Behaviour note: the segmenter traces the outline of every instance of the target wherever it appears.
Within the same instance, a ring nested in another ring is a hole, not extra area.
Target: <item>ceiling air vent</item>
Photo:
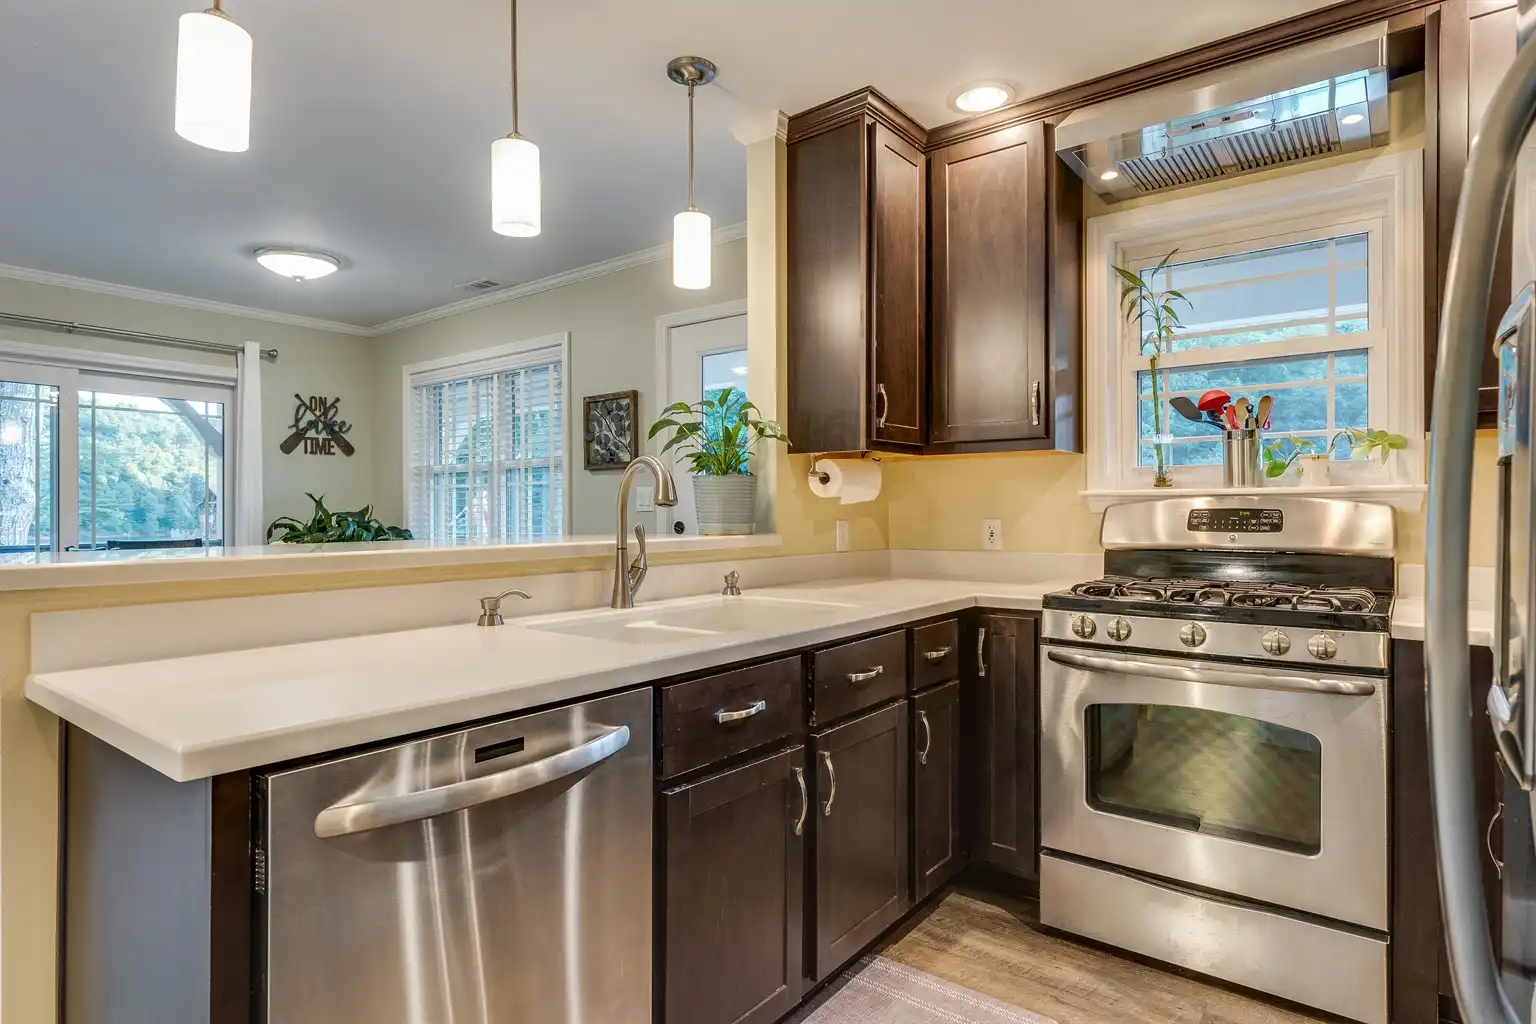
[[[503,283],[487,278],[483,278],[455,285],[456,290],[470,293],[479,293],[491,291],[504,287]]]

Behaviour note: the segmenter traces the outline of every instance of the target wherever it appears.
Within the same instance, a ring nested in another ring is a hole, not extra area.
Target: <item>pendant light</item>
[[[673,81],[686,86],[688,90],[689,118],[688,164],[689,172],[689,204],[687,210],[674,216],[673,262],[675,287],[687,289],[707,289],[711,283],[711,258],[712,236],[710,217],[696,209],[694,191],[695,168],[694,163],[694,95],[696,86],[709,84],[717,76],[717,67],[711,62],[700,57],[684,56],[672,60],[667,66],[668,77]]]
[[[541,230],[540,154],[536,145],[522,138],[519,132],[519,118],[517,60],[517,0],[511,0],[511,32],[510,39],[512,132],[505,138],[496,140],[492,146],[492,228],[496,233],[516,237],[530,237],[539,235]]]
[[[252,66],[252,37],[223,12],[220,0],[215,0],[212,8],[202,12],[188,12],[179,18],[175,128],[177,134],[198,145],[225,152],[244,152],[249,148]]]

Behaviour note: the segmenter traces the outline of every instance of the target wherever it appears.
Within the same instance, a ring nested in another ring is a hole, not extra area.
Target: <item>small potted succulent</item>
[[[665,429],[673,432],[661,451],[663,455],[675,450],[690,464],[700,534],[708,535],[742,535],[754,533],[757,478],[750,473],[749,458],[758,443],[765,440],[789,441],[780,424],[762,419],[758,408],[747,399],[745,391],[728,387],[706,394],[701,402],[691,404],[679,402],[663,409],[657,421],[651,426],[647,437],[653,439]]]
[[[371,504],[356,511],[330,511],[324,503],[324,496],[317,497],[310,493],[305,494],[314,504],[313,514],[307,522],[286,516],[275,519],[267,528],[266,539],[269,544],[308,544],[397,541],[414,539],[409,529],[387,525],[373,516]]]

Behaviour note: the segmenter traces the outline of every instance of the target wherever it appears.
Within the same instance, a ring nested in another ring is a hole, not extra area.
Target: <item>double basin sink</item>
[[[833,614],[858,607],[844,602],[751,595],[747,596],[719,596],[673,602],[625,610],[588,612],[521,623],[527,629],[637,645],[673,643],[735,633],[791,631],[820,624]]]

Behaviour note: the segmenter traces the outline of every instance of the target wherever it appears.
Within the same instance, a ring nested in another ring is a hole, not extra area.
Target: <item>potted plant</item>
[[[1266,479],[1277,479],[1284,476],[1294,462],[1297,466],[1298,481],[1308,486],[1326,486],[1330,484],[1333,453],[1340,442],[1346,442],[1351,458],[1364,458],[1376,453],[1384,465],[1392,452],[1406,449],[1407,437],[1378,429],[1348,427],[1336,431],[1325,445],[1292,435],[1288,438],[1294,447],[1287,455],[1284,450],[1284,439],[1276,439],[1264,447],[1263,454]]]
[[[318,497],[306,492],[315,507],[310,520],[305,522],[286,516],[275,519],[266,530],[267,543],[300,544],[375,542],[413,539],[411,532],[405,528],[386,525],[372,515],[371,504],[356,511],[331,511],[324,505],[324,496]]]
[[[1159,274],[1164,272],[1178,250],[1174,248],[1143,276],[1131,270],[1115,265],[1112,270],[1122,279],[1121,312],[1128,325],[1137,332],[1141,353],[1149,357],[1154,434],[1155,487],[1173,487],[1169,434],[1165,421],[1162,393],[1167,390],[1166,371],[1160,371],[1159,356],[1172,351],[1172,344],[1176,331],[1182,327],[1174,302],[1182,302],[1192,310],[1192,303],[1180,292],[1174,289],[1156,290],[1148,281],[1156,281]]]
[[[678,402],[662,410],[659,419],[651,426],[647,437],[653,439],[665,429],[673,432],[662,449],[663,456],[675,449],[690,463],[700,533],[707,535],[742,535],[754,533],[757,478],[750,473],[749,456],[759,442],[765,440],[789,441],[780,424],[762,419],[758,409],[740,389],[726,387],[693,404]]]
[[[1270,482],[1284,486],[1295,486],[1305,473],[1297,461],[1306,459],[1318,446],[1312,441],[1292,434],[1285,438],[1275,438],[1262,447],[1261,454],[1265,479]],[[1290,451],[1285,450],[1287,439],[1291,445]],[[1297,472],[1290,472],[1294,467]]]

